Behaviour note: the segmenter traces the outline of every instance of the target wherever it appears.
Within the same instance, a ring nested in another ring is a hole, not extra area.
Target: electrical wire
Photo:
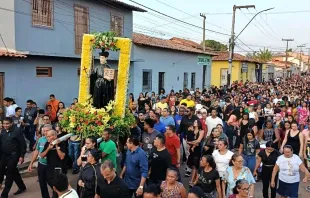
[[[203,29],[202,27],[186,22],[176,18],[168,15],[166,14],[151,8],[143,5],[139,3],[132,0],[128,0],[134,3],[150,10],[157,13],[170,18],[183,23],[197,28],[202,29]],[[229,34],[224,33],[205,28],[205,30],[210,32],[223,35],[230,36]]]
[[[5,42],[3,38],[1,33],[0,32],[0,37],[3,43],[5,48],[6,48],[6,51],[9,52],[9,51]]]
[[[263,35],[270,39],[274,40],[274,38],[270,37],[268,36],[270,35],[268,35],[261,30],[255,23],[252,23]],[[242,10],[241,8],[240,11],[246,18],[250,20],[250,19]],[[276,40],[278,41],[277,38]]]
[[[302,13],[306,13],[310,12],[310,10],[297,10],[295,11],[288,11],[276,12],[272,12],[264,13],[264,15],[272,15],[283,14],[287,14]],[[231,15],[234,13],[206,13],[204,14],[211,15]],[[237,12],[236,14],[238,14]]]
[[[268,23],[265,19],[264,21],[264,18],[260,15],[259,14],[260,17],[267,26],[273,33],[275,35],[281,40],[282,40],[282,37],[278,35]],[[255,9],[257,8],[253,8],[257,11],[255,12],[259,12]]]
[[[186,12],[170,5],[159,0],[155,0],[158,2],[169,7],[178,11],[184,13],[197,19],[201,21],[201,18],[198,17],[192,14]],[[216,27],[224,30],[229,32],[230,31],[222,27],[212,23],[207,20],[206,19],[206,23],[212,25]]]

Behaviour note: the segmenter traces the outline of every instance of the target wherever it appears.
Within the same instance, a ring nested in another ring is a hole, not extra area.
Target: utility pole
[[[301,70],[302,54],[302,48],[306,46],[306,44],[302,44],[304,45],[300,45],[296,47],[300,48],[300,52],[299,65],[299,70]]]
[[[206,22],[206,15],[201,13],[200,12],[200,16],[203,17],[203,50],[205,53],[205,47],[206,49],[205,44],[206,46],[205,40],[205,36],[206,28],[205,30]],[[206,78],[206,73],[207,65],[204,64],[203,67],[203,76],[202,80],[203,78],[202,85],[202,89],[204,89],[206,85],[205,86]]]
[[[290,77],[289,76],[289,72],[287,64],[288,58],[288,42],[293,41],[295,40],[293,39],[282,39],[282,41],[286,41],[287,42],[286,47],[286,55],[285,64],[286,78]]]
[[[251,5],[239,6],[234,5],[233,8],[232,24],[231,37],[229,43],[229,58],[228,63],[229,61],[229,67],[227,77],[227,84],[228,86],[231,85],[232,77],[232,64],[234,49],[235,35],[234,31],[235,27],[235,14],[237,9],[242,9],[247,8],[245,9],[251,8],[255,8],[255,5]]]
[[[205,32],[206,19],[206,15],[201,13],[200,12],[200,16],[203,17],[203,51],[205,51],[205,34],[206,30]]]

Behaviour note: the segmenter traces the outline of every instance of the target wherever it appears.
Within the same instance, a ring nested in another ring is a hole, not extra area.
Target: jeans
[[[229,146],[229,150],[235,149],[234,148],[234,142],[233,140],[235,135],[234,132],[234,127],[232,126],[227,125],[226,136],[227,134]]]
[[[1,157],[0,164],[0,177],[1,179],[4,178],[4,174],[6,173],[5,186],[2,192],[1,197],[8,197],[9,192],[13,184],[13,180],[17,184],[18,188],[24,190],[26,189],[26,187],[21,177],[17,168],[17,165],[19,160],[19,156],[15,151],[15,153],[8,155],[3,154]],[[0,181],[1,183],[3,182],[1,181]]]
[[[263,190],[262,188],[263,193],[263,197],[265,198],[269,198],[269,194],[268,192],[270,186],[271,192],[271,198],[276,198],[276,191],[278,179],[278,174],[275,178],[275,188],[271,188],[270,185],[270,183],[274,166],[270,167],[264,166],[263,164],[262,169],[262,176]]]
[[[78,170],[79,168],[79,166],[77,164],[77,159],[79,158],[80,154],[80,142],[75,142],[69,141],[69,155],[73,162],[73,170]]]
[[[33,150],[33,146],[34,146],[36,142],[35,139],[35,127],[32,125],[28,125],[30,126],[26,126],[24,130],[24,135],[26,139],[30,142],[29,145],[29,150],[31,151]]]
[[[244,161],[244,166],[248,167],[251,171],[252,175],[253,174],[256,164],[256,155],[246,155],[242,154]]]
[[[38,163],[38,170],[37,168],[39,182],[41,193],[42,198],[50,198],[47,185],[48,185],[47,182],[47,165],[44,165],[40,163]]]

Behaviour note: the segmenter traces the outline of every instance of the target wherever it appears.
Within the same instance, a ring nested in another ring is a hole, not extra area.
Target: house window
[[[185,72],[184,75],[183,84],[183,88],[187,88],[188,86],[188,73]]]
[[[81,54],[82,48],[82,43],[83,35],[89,33],[89,15],[88,8],[83,6],[77,5],[75,3],[74,8],[74,14],[75,32],[75,53],[77,54]]]
[[[36,77],[52,77],[52,67],[36,67]]]
[[[142,83],[142,91],[145,92],[150,92],[152,89],[152,70],[143,70]]]
[[[116,36],[123,36],[123,25],[124,19],[123,21],[123,16],[122,16],[115,14],[111,13],[111,31],[115,32]]]
[[[165,72],[159,72],[158,79],[158,93],[160,93],[160,90],[165,88]]]
[[[196,73],[191,73],[191,88],[194,89],[195,89],[195,84],[196,80],[195,76],[196,78]]]
[[[35,26],[49,27],[53,27],[53,13],[54,15],[53,7],[54,5],[53,0],[32,0],[32,25]]]

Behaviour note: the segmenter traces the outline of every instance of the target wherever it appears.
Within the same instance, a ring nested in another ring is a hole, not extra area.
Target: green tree
[[[291,48],[286,51],[288,52],[292,52],[292,48]]]
[[[214,40],[206,40],[205,42],[205,46],[213,49],[216,51],[227,51],[228,47],[227,49],[227,45],[226,45]],[[201,46],[203,46],[203,42],[202,41]]]
[[[259,52],[255,53],[255,59],[263,63],[265,63],[271,60],[272,60],[273,53],[268,49],[264,48],[263,50],[261,49],[260,48]]]
[[[256,59],[256,52],[248,52],[246,55],[246,57]]]

